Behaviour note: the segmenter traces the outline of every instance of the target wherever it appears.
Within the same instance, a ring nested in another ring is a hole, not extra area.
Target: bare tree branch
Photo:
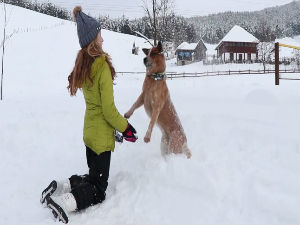
[[[272,60],[272,56],[274,55],[274,43],[272,42],[260,42],[258,45],[258,55],[260,59],[263,64],[264,70],[264,72],[266,68],[266,64]]]
[[[155,46],[158,39],[162,39],[166,30],[168,27],[167,21],[167,17],[173,14],[174,14],[173,8],[173,4],[174,0],[142,0],[143,6],[142,6],[148,20],[149,19]],[[151,1],[151,4],[148,5],[148,1]]]
[[[143,38],[153,46],[154,46],[147,37],[140,33],[141,32],[135,31],[134,32]]]

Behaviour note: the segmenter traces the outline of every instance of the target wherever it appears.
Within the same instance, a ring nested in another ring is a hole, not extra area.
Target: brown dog
[[[144,104],[145,110],[151,119],[148,129],[144,138],[144,142],[148,143],[151,138],[151,134],[155,123],[157,123],[162,132],[161,147],[161,152],[163,155],[173,153],[178,154],[184,152],[189,159],[191,157],[191,153],[187,146],[187,140],[182,126],[170,97],[169,91],[166,82],[166,76],[164,72],[166,67],[164,54],[161,52],[163,51],[161,42],[158,42],[158,46],[151,49],[142,49],[146,56],[144,59],[144,63],[146,67],[146,76],[143,85],[142,92],[136,101],[127,113],[124,114],[125,118],[129,118],[135,110]]]

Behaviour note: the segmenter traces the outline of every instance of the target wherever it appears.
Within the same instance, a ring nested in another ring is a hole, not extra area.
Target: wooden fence
[[[270,69],[262,70],[253,70],[247,69],[249,70],[235,70],[221,71],[217,71],[197,72],[192,72],[187,73],[185,72],[181,73],[173,72],[166,72],[167,77],[168,79],[185,78],[207,77],[210,76],[220,76],[239,75],[259,74],[275,74],[275,70],[268,70]],[[300,75],[300,70],[292,69],[294,70],[290,70],[284,69],[286,70],[280,70],[280,73],[299,73]],[[145,74],[145,72],[117,72],[117,73],[122,75],[131,74]]]

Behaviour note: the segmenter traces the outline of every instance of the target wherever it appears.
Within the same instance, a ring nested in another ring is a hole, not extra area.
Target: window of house
[[[247,53],[247,60],[250,61],[251,59],[251,53]]]

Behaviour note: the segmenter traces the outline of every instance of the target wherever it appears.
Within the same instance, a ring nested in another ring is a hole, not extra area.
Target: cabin
[[[217,55],[218,59],[219,59],[225,63],[229,62],[240,63],[252,63],[258,60],[258,50],[257,46],[259,42],[259,40],[240,26],[235,25],[225,36],[219,43],[215,49],[217,51]]]
[[[207,49],[203,41],[201,39],[199,42],[195,43],[190,43],[184,42],[178,46],[175,53],[177,57],[177,65],[184,65],[189,64],[196,61],[200,61],[206,58],[206,53]]]

